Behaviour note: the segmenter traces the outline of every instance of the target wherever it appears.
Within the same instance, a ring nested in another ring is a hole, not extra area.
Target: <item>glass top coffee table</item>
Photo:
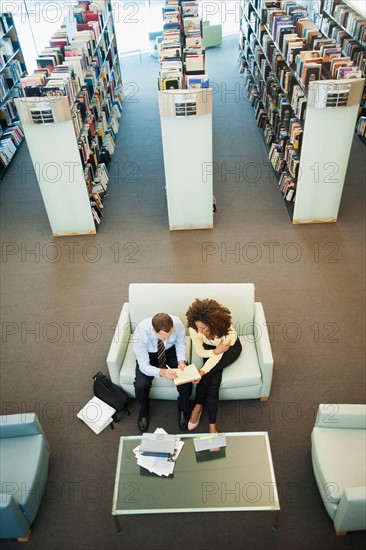
[[[226,448],[223,457],[221,452],[217,452],[217,458],[212,460],[197,461],[193,439],[207,434],[191,434],[179,436],[184,443],[175,465],[172,477],[157,476],[138,466],[133,450],[140,444],[141,436],[120,437],[120,441],[113,499],[112,511],[118,531],[120,530],[119,515],[138,514],[225,511],[273,511],[278,512],[280,508],[269,441],[267,432],[226,433]]]

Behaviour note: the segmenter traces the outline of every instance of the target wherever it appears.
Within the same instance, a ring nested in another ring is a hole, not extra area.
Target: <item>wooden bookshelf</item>
[[[0,15],[0,181],[1,181],[8,167],[14,158],[24,140],[24,135],[18,117],[14,100],[22,95],[20,84],[20,79],[26,74],[26,68],[24,60],[12,14],[3,12]]]
[[[325,38],[313,21],[307,18],[298,5],[298,24],[292,13],[286,13],[286,2],[275,2],[263,0],[244,0],[241,5],[241,40],[240,47],[241,65],[247,96],[253,107],[258,126],[261,130],[278,183],[293,224],[333,222],[337,219],[352,140],[365,80],[359,76],[360,71],[356,68],[350,70],[354,71],[355,78],[329,79],[330,70],[335,71],[335,66],[311,46],[318,44],[325,46]]]
[[[95,234],[101,222],[104,211],[103,199],[107,196],[108,170],[114,151],[123,101],[122,82],[111,0],[98,0],[86,5],[81,1],[73,7],[74,20],[63,25],[50,39],[50,45],[40,52],[37,61],[39,68],[46,67],[46,74],[37,72],[24,78],[21,82],[26,97],[15,100],[51,227],[53,236],[67,236],[81,234]]]

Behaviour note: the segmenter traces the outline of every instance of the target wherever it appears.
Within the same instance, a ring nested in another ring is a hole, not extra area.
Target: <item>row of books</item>
[[[364,75],[366,71],[366,51],[365,47],[349,35],[349,33],[343,30],[330,18],[324,17],[322,21],[321,29],[324,34],[336,44],[340,48],[341,52],[344,56],[349,56]]]
[[[0,13],[0,37],[3,37],[10,29],[13,25],[13,18],[10,12],[4,12]]]
[[[77,5],[73,6],[73,15],[75,18],[78,25],[89,25],[94,26],[94,22],[98,24],[98,27],[103,28],[108,17],[107,4],[106,2],[84,2],[80,1]]]
[[[361,15],[353,10],[349,5],[342,3],[338,3],[332,2],[329,8],[329,12],[339,23],[341,25],[358,41],[366,46],[366,18]]]
[[[158,50],[159,56],[160,70],[158,80],[158,86],[159,90],[180,89],[184,88],[184,78],[182,52],[181,29],[182,24],[181,9],[178,2],[168,2],[167,0],[165,7],[162,8],[163,24],[163,38]]]
[[[163,16],[163,38],[159,48],[160,73],[158,79],[158,90],[193,88],[207,88],[209,84],[207,75],[205,73],[205,50],[202,46],[201,25],[201,19],[198,13],[198,3],[193,1],[172,2],[168,1],[162,10]],[[194,74],[195,78],[186,78]]]
[[[295,197],[296,188],[296,184],[292,176],[287,171],[283,171],[278,182],[280,190],[285,200],[289,202],[293,202]]]
[[[303,93],[294,95],[294,104],[292,104],[293,91],[296,85],[296,90],[302,90],[296,83],[296,81],[291,73],[285,73],[286,66],[281,72],[291,79],[292,90],[287,94],[283,92],[283,85],[288,83],[284,81],[280,84],[279,79],[272,74],[265,78],[263,68],[263,58],[260,74],[257,67],[247,72],[246,77],[254,79],[255,85],[253,93],[256,94],[256,88],[258,89],[261,105],[257,105],[256,117],[258,126],[262,128],[264,132],[267,132],[266,138],[269,145],[276,140],[283,147],[288,138],[296,151],[300,152],[303,131],[302,126],[299,122],[300,118],[303,122],[305,116],[306,100]],[[253,56],[249,55],[248,60],[248,65],[251,65],[250,61]],[[295,104],[295,97],[298,102]]]
[[[0,69],[4,67],[13,56],[14,54],[18,49],[17,44],[13,43],[10,37],[6,36],[5,36],[1,38],[0,39]]]
[[[108,166],[115,151],[115,142],[116,134],[110,127],[104,135],[103,143],[100,147],[100,142],[97,136],[91,137],[90,128],[86,126],[81,133],[78,140],[78,146],[84,168],[89,163],[95,167],[100,163],[104,163]],[[98,131],[104,131],[101,129],[104,123],[101,123],[101,126]]]
[[[288,14],[288,6],[292,3],[286,2],[281,2],[282,9],[270,8],[268,18],[272,25],[271,30],[275,45],[283,54],[287,65],[294,69],[301,84],[307,88],[312,81],[320,80],[324,69],[329,70],[330,77],[335,79],[342,78],[357,78],[362,77],[362,72],[354,61],[362,64],[364,57],[361,46],[351,39],[343,37],[344,49],[338,47],[336,42],[323,36],[314,22],[303,16],[294,16],[294,12]],[[270,50],[273,46],[270,38],[263,37],[269,58],[272,54]],[[362,55],[361,59],[355,59],[358,54]]]
[[[24,136],[23,132],[19,123],[15,123],[8,127],[3,133],[0,142],[0,162],[3,167],[7,167],[11,161],[19,146],[24,140]]]
[[[0,111],[0,122],[1,126],[5,127],[9,125],[17,116],[17,111],[15,105],[14,98],[23,96],[22,95],[20,88],[13,88],[8,99],[2,104]]]
[[[298,156],[297,152],[289,142],[288,142],[283,150],[282,144],[277,143],[273,142],[270,147],[269,155],[269,159],[272,165],[273,169],[277,172],[282,174],[285,170],[289,173],[293,180],[296,180],[300,161],[299,154]]]
[[[84,169],[84,176],[90,195],[93,193],[98,193],[102,198],[107,195],[107,188],[109,181],[108,169],[104,163],[100,163],[95,168],[91,163],[87,163]]]
[[[7,95],[14,85],[19,82],[20,79],[24,72],[23,67],[21,63],[18,59],[13,59],[2,69],[1,75],[4,80],[3,85],[4,83],[4,90],[7,90],[6,94]],[[5,97],[0,97],[0,103],[4,98]]]
[[[83,126],[91,120],[96,120],[100,117],[102,110],[107,114],[108,119],[115,118],[117,119],[121,117],[123,99],[121,87],[116,86],[116,82],[112,79],[109,81],[101,81],[96,89],[91,102],[87,90],[82,90],[77,99],[72,110],[72,114],[76,136],[78,137]]]
[[[357,123],[356,130],[357,134],[363,137],[364,138],[366,138],[366,116],[360,116],[360,117]]]
[[[25,74],[25,66],[16,31],[14,25],[12,13],[4,11],[0,13],[0,175],[2,175],[12,159],[18,148],[24,139],[24,135],[18,119],[17,111],[15,105],[14,99],[22,96],[22,92],[20,84],[20,78]]]
[[[273,89],[276,89],[276,84],[268,82],[259,86],[259,90],[261,103],[266,112],[268,122],[273,128],[273,132],[279,144],[284,147],[288,139],[298,154],[301,148],[303,129],[301,124],[296,117],[293,116],[293,109],[287,98],[283,93],[273,92]]]
[[[254,83],[249,69],[245,76],[247,80],[246,87],[248,96],[255,106],[255,116],[258,126],[263,129],[264,134],[266,141],[269,146],[269,158],[273,167],[276,172],[281,173],[285,170],[289,172],[294,180],[296,180],[300,159],[300,153],[303,130],[301,125],[295,117],[291,117],[292,109],[286,96],[280,92],[278,94],[278,87],[272,76],[266,83],[262,81],[258,85]]]
[[[88,185],[90,193],[90,202],[92,214],[96,228],[101,223],[103,215],[103,200],[107,195],[107,188],[109,180],[108,170],[105,163],[99,163],[95,171],[90,164],[85,170],[90,173],[90,178],[91,184]],[[85,178],[88,184],[88,177]]]

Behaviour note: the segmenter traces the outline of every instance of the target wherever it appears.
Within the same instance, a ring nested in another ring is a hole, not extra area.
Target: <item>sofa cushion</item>
[[[248,341],[248,338],[241,336],[240,339],[242,346],[242,352],[236,361],[224,369],[221,386],[223,389],[240,387],[255,386],[262,384],[262,377],[258,361],[255,343]]]
[[[366,463],[365,459],[366,437],[366,431],[361,429],[324,428],[314,427],[312,434],[312,449],[314,464],[321,484],[325,491],[328,502],[338,503],[343,493],[345,488],[356,487],[366,485]]]
[[[130,385],[135,380],[136,361],[135,353],[133,347],[132,338],[131,338],[127,348],[127,350],[123,364],[120,373],[120,384],[122,388],[126,385]],[[160,377],[156,377],[154,380],[154,385],[159,386],[167,387],[171,387],[172,381],[168,379]],[[187,335],[186,340],[187,358],[190,363],[191,353],[191,339]]]
[[[164,312],[177,315],[186,327],[186,311],[196,298],[210,298],[215,299],[231,311],[233,324],[239,334],[253,334],[254,306],[254,285],[250,283],[210,284],[171,284],[165,283],[139,284],[129,284],[129,299],[130,319],[133,326],[145,318],[153,316],[156,312]]]

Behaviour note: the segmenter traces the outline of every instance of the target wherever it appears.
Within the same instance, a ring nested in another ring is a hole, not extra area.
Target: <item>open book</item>
[[[188,383],[197,380],[201,379],[201,376],[196,366],[193,363],[187,366],[186,366],[184,370],[179,369],[171,369],[176,372],[177,376],[174,380],[175,385],[177,386],[181,384]]]

